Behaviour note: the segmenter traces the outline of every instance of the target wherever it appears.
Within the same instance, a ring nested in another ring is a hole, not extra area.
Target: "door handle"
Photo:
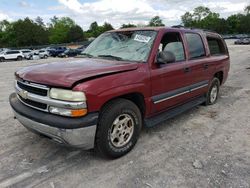
[[[204,69],[208,69],[209,65],[208,64],[204,64]]]
[[[186,67],[185,69],[184,67],[184,73],[186,73],[191,72],[191,68],[190,67]]]

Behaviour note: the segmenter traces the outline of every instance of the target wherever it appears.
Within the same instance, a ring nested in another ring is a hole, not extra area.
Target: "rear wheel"
[[[4,56],[3,58],[2,56],[0,59],[0,62],[4,62],[5,60]]]
[[[208,92],[206,96],[206,105],[211,105],[215,104],[218,98],[220,86],[220,82],[218,78],[213,78],[211,85]]]
[[[46,55],[44,55],[44,59],[47,59],[49,57]]]
[[[124,99],[117,99],[112,101],[105,106],[102,111],[100,115],[96,137],[96,146],[100,153],[107,157],[113,158],[117,158],[122,156],[129,152],[134,146],[137,142],[142,125],[142,119],[140,111],[138,107],[132,102],[128,100]]]
[[[23,58],[20,56],[18,56],[17,59],[17,61],[21,61]]]

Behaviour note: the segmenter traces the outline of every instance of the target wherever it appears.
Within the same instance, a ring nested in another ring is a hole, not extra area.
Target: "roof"
[[[147,30],[157,31],[165,29],[174,31],[178,31],[180,30],[196,32],[211,34],[218,34],[214,31],[208,30],[196,28],[189,28],[178,26],[175,26],[171,27],[139,27],[127,28],[112,30],[108,32],[115,32],[130,31]]]

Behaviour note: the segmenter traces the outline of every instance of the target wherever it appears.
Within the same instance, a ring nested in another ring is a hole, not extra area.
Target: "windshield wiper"
[[[98,57],[104,57],[111,58],[117,60],[123,60],[123,58],[117,56],[109,55],[98,55]]]
[[[83,55],[86,56],[90,58],[94,56],[88,53],[82,53],[79,55]]]

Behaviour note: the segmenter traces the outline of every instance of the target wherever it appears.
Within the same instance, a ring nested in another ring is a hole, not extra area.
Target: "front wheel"
[[[212,82],[211,83],[210,87],[206,96],[206,105],[211,105],[215,104],[218,98],[220,86],[220,82],[218,78],[213,78]]]
[[[128,100],[124,99],[116,99],[107,104],[103,109],[100,115],[96,137],[96,146],[100,153],[107,157],[112,158],[117,158],[122,156],[129,152],[133,148],[137,141],[139,136],[142,125],[142,119],[140,111],[138,107],[132,102]]]

